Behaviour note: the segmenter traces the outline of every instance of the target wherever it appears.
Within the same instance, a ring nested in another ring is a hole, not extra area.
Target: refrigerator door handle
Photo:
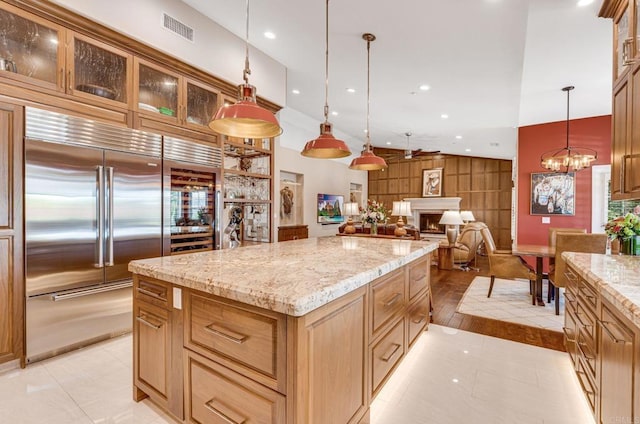
[[[97,180],[96,206],[97,226],[97,233],[98,231],[97,239],[98,249],[96,268],[104,268],[104,233],[105,229],[104,226],[105,222],[104,215],[104,201],[105,197],[104,192],[104,171],[103,166],[99,165],[97,168],[96,176]]]
[[[55,293],[51,295],[51,300],[56,301],[61,301],[81,297],[88,296],[96,294],[120,289],[130,287],[133,285],[132,280],[126,281],[120,281],[110,284],[104,284],[100,285],[87,289],[83,289],[59,293]]]
[[[108,257],[107,261],[106,266],[114,266],[114,192],[113,194],[114,186],[114,167],[107,167],[108,189],[108,214],[107,218],[108,224]]]

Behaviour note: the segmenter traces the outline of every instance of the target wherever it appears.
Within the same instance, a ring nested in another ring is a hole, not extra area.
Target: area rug
[[[487,299],[490,277],[476,276],[458,304],[456,311],[460,313],[504,321],[561,332],[564,322],[564,295],[561,288],[560,303],[560,315],[555,315],[555,304],[553,300],[543,307],[531,305],[531,297],[529,293],[529,282],[525,280],[514,280],[496,279],[491,297]],[[547,294],[547,284],[544,280],[543,289],[543,298],[546,302]]]

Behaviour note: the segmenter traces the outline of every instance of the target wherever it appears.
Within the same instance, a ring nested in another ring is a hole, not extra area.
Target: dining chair
[[[555,265],[549,271],[549,281],[555,292],[555,314],[559,316],[559,301],[560,293],[559,289],[566,286],[566,262],[562,256],[562,252],[597,253],[606,254],[607,234],[587,234],[565,233],[557,233],[556,238]]]
[[[556,244],[556,237],[558,233],[587,234],[587,228],[573,228],[553,227],[549,229],[548,233],[549,239],[548,244],[550,248],[555,248]],[[548,291],[547,302],[550,303],[554,295],[554,291],[551,283],[548,279],[550,277],[548,273],[544,276],[548,281]],[[549,270],[554,266],[555,257],[549,257]]]
[[[489,228],[486,226],[480,230],[489,260],[490,274],[490,285],[487,297],[490,297],[491,295],[496,277],[501,278],[510,279],[521,278],[529,280],[530,290],[531,293],[536,277],[536,271],[519,256],[512,254],[511,250],[498,250],[495,243]]]
[[[454,264],[459,264],[461,269],[468,272],[470,269],[479,270],[478,268],[472,267],[469,265],[475,260],[477,251],[479,246],[482,241],[481,229],[487,227],[485,223],[476,221],[466,224],[455,243],[453,250],[453,254]]]

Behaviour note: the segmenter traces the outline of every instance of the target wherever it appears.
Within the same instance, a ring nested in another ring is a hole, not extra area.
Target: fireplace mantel
[[[407,224],[419,227],[420,218],[420,214],[425,212],[436,213],[441,213],[447,210],[460,210],[461,197],[433,197],[431,198],[404,198],[403,200],[411,203],[412,216],[408,217]],[[444,236],[439,237],[436,234],[435,238],[444,238]]]

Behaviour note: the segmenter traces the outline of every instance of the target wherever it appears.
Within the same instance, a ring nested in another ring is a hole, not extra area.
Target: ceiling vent
[[[181,22],[175,18],[163,12],[162,23],[164,28],[167,29],[192,42],[194,41],[194,29]]]

